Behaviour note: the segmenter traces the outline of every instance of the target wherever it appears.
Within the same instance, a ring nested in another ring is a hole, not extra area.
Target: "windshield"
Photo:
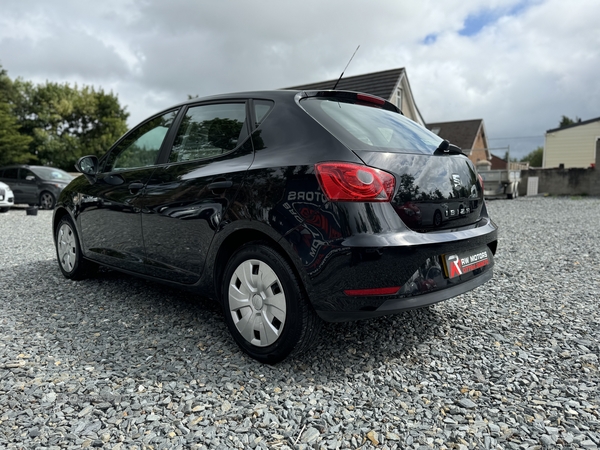
[[[308,98],[301,101],[302,107],[314,118],[345,145],[352,150],[364,150],[388,152],[417,153],[432,154],[442,141],[441,138],[415,122],[397,113],[378,108],[343,101],[331,98]]]
[[[66,182],[67,183],[74,179],[74,177],[64,171],[60,169],[49,167],[29,167],[38,177],[45,180],[58,181]]]

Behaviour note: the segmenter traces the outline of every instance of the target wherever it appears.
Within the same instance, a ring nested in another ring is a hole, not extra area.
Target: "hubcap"
[[[257,294],[255,294],[252,298],[252,303],[253,307],[256,311],[260,311],[262,309],[263,305],[263,300],[261,296]]]
[[[280,336],[284,328],[287,312],[285,295],[280,279],[269,265],[262,261],[253,259],[245,261],[237,267],[231,278],[228,291],[229,307],[232,318],[237,329],[247,342],[259,347],[263,347],[273,344]]]
[[[41,200],[40,202],[42,209],[51,209],[53,205],[53,198],[50,194],[46,193],[45,193],[41,195]]]
[[[76,263],[76,246],[75,237],[73,231],[69,225],[64,222],[59,229],[57,239],[58,258],[63,269],[67,272],[72,272]]]

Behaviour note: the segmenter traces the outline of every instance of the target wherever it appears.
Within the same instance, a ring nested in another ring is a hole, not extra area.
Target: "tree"
[[[543,161],[543,154],[544,150],[543,147],[538,147],[533,151],[529,153],[529,154],[522,158],[521,162],[528,162],[531,167],[542,167]]]
[[[564,115],[563,115],[561,120],[559,124],[559,128],[562,128],[581,122],[580,118],[576,116],[574,120]]]
[[[12,87],[11,81],[8,77],[5,70],[0,67],[0,166],[12,163],[27,163],[35,161],[35,155],[29,154],[29,146],[32,140],[31,137],[21,134],[20,127],[16,118],[13,113],[9,100]]]
[[[17,109],[24,132],[29,134],[33,139],[32,146],[35,150],[39,160],[42,164],[52,165],[70,171],[78,158],[87,154],[100,154],[106,151],[114,141],[127,130],[126,121],[128,114],[120,106],[116,96],[87,86],[80,89],[76,86],[72,87],[68,84],[62,84],[50,82],[36,86],[21,81],[18,85],[20,96]]]
[[[105,93],[102,89],[86,86],[82,88],[64,83],[47,82],[39,85],[20,79],[11,81],[2,69],[0,81],[0,102],[12,117],[13,129],[26,139],[26,146],[17,147],[9,154],[4,155],[5,162],[29,162],[36,161],[40,164],[54,166],[71,171],[78,158],[87,154],[103,154],[127,129],[126,120],[129,114],[120,105],[117,97],[112,93]]]
[[[518,159],[513,157],[511,158],[508,149],[505,153],[504,157],[504,161],[509,162],[517,162],[518,160]]]
[[[29,148],[32,138],[20,133],[18,124],[11,112],[8,104],[0,102],[0,167],[12,163],[30,163],[36,160],[35,155],[29,154]]]

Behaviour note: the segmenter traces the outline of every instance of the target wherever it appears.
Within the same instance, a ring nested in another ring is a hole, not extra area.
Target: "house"
[[[492,157],[488,147],[484,124],[482,119],[426,124],[415,102],[405,69],[398,68],[384,71],[342,78],[337,85],[337,89],[368,93],[386,99],[400,108],[405,116],[426,127],[443,138],[460,147],[469,157],[473,163],[488,164]],[[325,81],[293,86],[286,89],[315,90],[332,89],[336,86],[337,78]]]
[[[475,164],[492,161],[492,155],[489,149],[483,119],[468,120],[448,122],[429,123],[425,126],[434,133],[461,148],[471,161]]]
[[[543,161],[542,168],[553,168],[557,167],[572,168],[579,168],[596,167],[600,162],[600,117],[580,122],[561,128],[557,128],[546,131]]]
[[[507,170],[508,166],[508,162],[505,160],[497,156],[492,154],[490,162],[491,162],[491,166],[490,169],[493,170]]]
[[[415,103],[406,72],[405,68],[398,68],[384,71],[342,78],[337,85],[336,89],[367,93],[387,100],[396,105],[403,113],[407,117],[425,127],[423,118]],[[336,84],[337,79],[330,80],[300,85],[287,88],[285,89],[312,90],[318,90],[333,89]]]

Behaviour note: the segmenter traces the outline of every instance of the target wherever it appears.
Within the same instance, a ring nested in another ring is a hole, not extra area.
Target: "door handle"
[[[233,182],[230,180],[219,180],[221,181],[216,181],[208,185],[208,189],[213,190],[227,189],[233,186]]]
[[[131,193],[133,194],[140,190],[144,187],[144,183],[140,182],[131,182],[128,187]]]

